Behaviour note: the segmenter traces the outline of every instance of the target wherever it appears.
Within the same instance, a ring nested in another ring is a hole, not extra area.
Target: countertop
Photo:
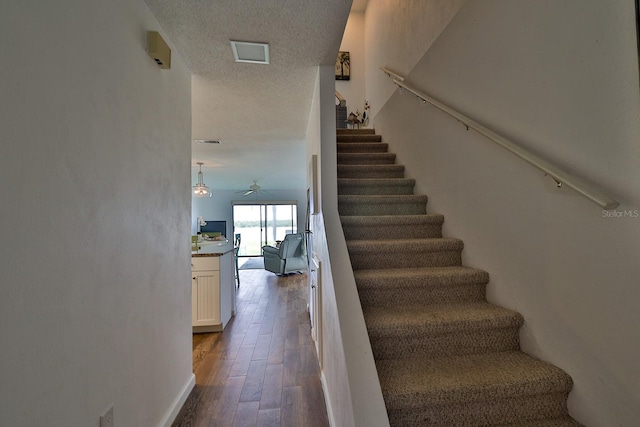
[[[192,257],[212,257],[221,256],[229,252],[233,251],[234,247],[230,242],[226,241],[204,241],[202,242],[198,242],[199,251],[192,251]]]

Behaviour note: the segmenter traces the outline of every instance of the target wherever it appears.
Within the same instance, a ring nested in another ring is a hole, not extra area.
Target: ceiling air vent
[[[221,141],[219,140],[206,140],[198,139],[194,141],[199,144],[221,144]]]
[[[254,63],[263,64],[269,64],[270,59],[269,56],[269,46],[267,43],[247,42],[235,41],[231,40],[231,45],[233,52],[234,58],[236,62]]]

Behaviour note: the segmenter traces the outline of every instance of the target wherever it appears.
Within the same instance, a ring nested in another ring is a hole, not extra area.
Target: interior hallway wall
[[[100,416],[113,404],[115,426],[165,426],[192,386],[191,355],[191,300],[189,259],[191,86],[190,72],[174,49],[171,70],[161,70],[146,52],[146,30],[162,31],[141,0],[84,1],[64,0],[53,2],[3,0],[0,15],[3,65],[0,69],[0,198],[2,202],[0,228],[0,344],[0,426],[98,426]]]
[[[366,331],[344,238],[337,211],[336,139],[334,97],[334,71],[332,66],[320,66],[318,73],[307,134],[308,161],[311,166],[312,155],[317,155],[318,177],[317,193],[313,192],[313,204],[318,207],[311,219],[312,250],[321,262],[321,308],[322,326],[320,332],[323,342],[322,352],[318,358],[323,360],[322,379],[328,413],[331,425],[346,427],[388,427],[388,420]],[[309,186],[313,187],[312,173],[309,173]]]
[[[333,75],[333,71],[325,67],[319,67],[317,79],[311,106],[310,118],[307,134],[307,147],[309,167],[309,188],[313,186],[313,178],[311,172],[311,161],[313,155],[317,155],[317,185],[312,194],[313,203],[318,207],[315,214],[311,217],[312,257],[314,253],[323,265],[321,276],[322,288],[321,292],[322,304],[322,329],[318,332],[322,335],[323,345],[323,352],[318,355],[319,360],[324,360],[321,372],[326,404],[329,418],[331,425],[354,426],[353,419],[353,412],[344,351],[340,327],[340,320],[337,312],[335,292],[335,283],[332,276],[323,211],[325,207],[323,192],[327,191],[323,184],[322,141],[327,138],[327,130],[321,114],[327,109],[323,108],[322,101],[326,97],[327,91],[326,85],[329,78]]]

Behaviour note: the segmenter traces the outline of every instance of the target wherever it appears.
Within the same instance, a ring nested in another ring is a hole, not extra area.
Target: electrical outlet
[[[100,418],[100,427],[114,427],[114,425],[113,406],[111,406]]]

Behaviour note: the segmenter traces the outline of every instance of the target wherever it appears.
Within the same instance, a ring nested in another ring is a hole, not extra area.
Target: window
[[[255,203],[233,202],[233,214],[234,234],[241,234],[241,242],[238,256],[262,256],[262,246],[267,245],[275,245],[276,241],[282,241],[286,234],[297,233],[297,203],[293,201],[285,201],[281,202]]]

